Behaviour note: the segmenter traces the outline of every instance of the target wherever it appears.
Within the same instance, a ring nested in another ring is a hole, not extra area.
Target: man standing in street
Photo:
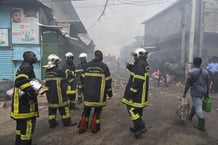
[[[64,72],[65,70],[67,80],[68,82],[67,90],[67,94],[69,101],[70,110],[77,110],[80,109],[76,107],[76,101],[75,103],[76,97],[76,73],[75,75],[76,66],[74,64],[73,59],[74,61],[74,57],[73,53],[69,52],[68,51],[65,55],[66,63],[63,67]]]
[[[200,67],[202,63],[202,59],[199,57],[195,57],[193,61],[193,64],[194,68],[193,68],[187,73],[187,77],[184,91],[183,96],[184,99],[186,96],[187,91],[191,88],[190,95],[191,93],[192,101],[192,108],[189,116],[189,120],[192,120],[193,117],[196,113],[198,120],[198,124],[196,125],[194,125],[194,127],[202,131],[206,130],[205,129],[205,118],[202,109],[202,105],[203,101],[202,101],[204,97],[209,97],[209,84],[208,71],[204,70],[206,69],[200,68]]]
[[[134,132],[134,134],[135,138],[139,138],[143,133],[147,131],[144,121],[142,119],[143,112],[143,108],[147,106],[148,93],[149,83],[149,66],[146,60],[147,58],[147,53],[145,49],[143,48],[136,48],[132,53],[133,56],[135,61],[134,64],[132,64],[126,63],[127,68],[131,73],[124,94],[124,98],[123,96],[122,101],[127,107],[128,112],[131,119],[133,121],[134,127],[130,127],[130,131]]]
[[[78,128],[79,128],[79,132],[80,134],[85,132],[88,128],[89,118],[92,107],[94,108],[94,111],[92,121],[90,127],[92,133],[97,133],[100,129],[101,122],[100,118],[102,111],[103,108],[106,104],[107,96],[112,98],[112,85],[111,87],[112,80],[108,66],[104,63],[102,62],[103,58],[103,54],[100,50],[96,50],[95,53],[95,58],[91,61],[86,64],[84,68],[84,70],[82,74],[81,81],[84,87],[84,106],[80,121]]]
[[[30,51],[26,51],[23,55],[24,60],[19,68],[16,73],[16,77],[14,87],[14,92],[12,101],[12,105],[11,118],[15,119],[16,121],[16,138],[15,145],[32,145],[32,138],[35,127],[36,122],[36,118],[39,116],[38,107],[37,94],[33,87],[31,85],[30,81],[36,78],[35,75],[34,71],[33,64],[37,62],[37,58],[34,52]]]

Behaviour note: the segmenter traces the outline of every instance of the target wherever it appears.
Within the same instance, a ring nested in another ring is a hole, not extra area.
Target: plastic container
[[[212,102],[210,98],[205,97],[203,101],[203,110],[206,112],[211,112],[212,106]]]

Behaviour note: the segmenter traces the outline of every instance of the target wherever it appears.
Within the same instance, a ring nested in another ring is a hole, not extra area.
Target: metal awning
[[[41,27],[49,28],[58,29],[62,28],[62,26],[52,25],[44,25],[46,24],[37,23],[37,25],[39,25]]]

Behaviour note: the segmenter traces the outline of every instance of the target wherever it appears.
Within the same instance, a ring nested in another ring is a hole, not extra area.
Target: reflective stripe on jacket
[[[55,67],[46,70],[46,85],[49,89],[46,93],[47,98],[49,107],[53,107],[53,108],[66,106],[68,103],[66,91],[67,87],[67,83],[66,79],[65,72],[57,67]]]
[[[109,69],[107,65],[100,61],[98,61],[94,59],[90,63],[89,61],[83,71],[81,81],[84,87],[84,105],[89,106],[102,106],[106,105],[106,96],[108,93],[112,93],[112,89],[111,86],[112,80],[111,78]]]
[[[16,73],[16,77],[15,81],[14,92],[12,100],[12,105],[11,118],[16,119],[26,119],[36,117],[40,116],[39,115],[38,110],[38,106],[37,97],[34,90],[31,85],[30,82],[31,80],[35,79],[35,74],[33,69],[33,65],[29,63],[24,61],[21,65]],[[21,92],[22,90],[22,94]]]

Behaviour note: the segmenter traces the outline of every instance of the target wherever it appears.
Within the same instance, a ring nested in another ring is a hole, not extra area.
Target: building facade
[[[41,71],[40,60],[41,53],[40,44],[40,30],[37,24],[39,21],[39,12],[42,5],[36,1],[29,2],[25,1],[18,3],[16,1],[12,1],[1,1],[0,4],[0,61],[0,67],[3,69],[0,69],[0,79],[14,79],[15,73],[17,69],[20,65],[23,59],[22,55],[24,51],[30,50],[36,53],[39,60],[35,65],[35,69],[36,75],[40,79],[40,69]]]
[[[158,53],[162,54],[166,53],[168,55],[157,55],[157,57],[164,56],[163,61],[167,61],[178,62],[182,61],[182,63],[188,62],[188,59],[190,47],[190,36],[192,17],[192,0],[179,0],[164,10],[160,12],[144,22],[144,43],[145,47],[154,46],[161,49]],[[217,48],[218,44],[217,40],[218,36],[218,12],[217,14],[218,6],[218,0],[196,0],[195,19],[194,17],[195,22],[194,27],[194,43],[193,56],[201,56],[206,59],[210,58],[214,55],[218,53],[218,49]],[[184,54],[184,56],[180,55]]]
[[[14,80],[15,74],[23,59],[23,52],[30,50],[34,52],[38,58],[38,62],[34,64],[34,68],[36,73],[36,77],[40,79],[44,79],[44,70],[42,66],[47,63],[47,56],[52,53],[58,54],[64,61],[64,54],[69,51],[73,52],[76,55],[82,52],[86,52],[91,55],[94,50],[94,45],[93,41],[89,38],[85,28],[79,18],[70,1],[55,1],[21,0],[18,1],[14,0],[1,0],[0,3],[0,71],[0,80]],[[88,38],[85,41],[84,38]]]

